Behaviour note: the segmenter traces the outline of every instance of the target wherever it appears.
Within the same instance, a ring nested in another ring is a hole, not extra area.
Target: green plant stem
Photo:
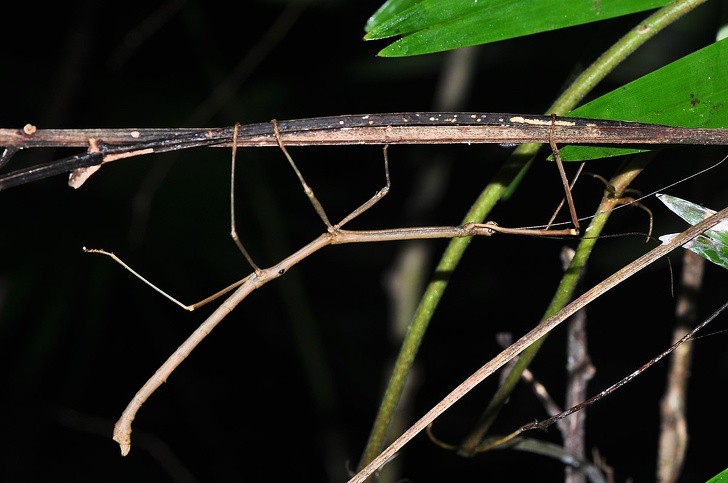
[[[359,463],[359,469],[368,465],[384,448],[389,427],[405,385],[406,379],[433,314],[446,289],[450,274],[456,269],[469,243],[469,239],[452,239],[437,266],[434,276],[427,287],[408,330],[395,363],[367,443]],[[707,0],[678,0],[660,9],[630,31],[602,55],[571,84],[546,112],[562,115],[574,108],[583,97],[617,65],[638,47],[665,27]],[[494,179],[482,192],[464,218],[464,222],[483,222],[494,205],[509,192],[511,185],[523,176],[539,148],[540,144],[525,144],[517,147],[496,175]]]
[[[592,220],[577,248],[574,256],[560,283],[552,300],[545,312],[542,320],[549,318],[567,305],[572,298],[584,268],[600,234],[609,218],[611,212],[619,203],[619,197],[634,179],[644,168],[652,157],[651,153],[636,156],[608,182],[615,189],[614,193],[606,191]],[[472,431],[459,446],[458,453],[463,456],[472,456],[478,452],[481,441],[518,382],[523,372],[529,365],[548,336],[544,335],[522,352],[517,361],[491,400]]]

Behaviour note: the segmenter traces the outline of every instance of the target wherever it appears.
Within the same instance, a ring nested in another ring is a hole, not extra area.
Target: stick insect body
[[[240,241],[235,224],[234,192],[235,162],[241,126],[237,125],[233,128],[231,141],[232,151],[231,190],[231,237],[253,269],[251,274],[195,304],[185,305],[167,294],[137,273],[114,254],[105,250],[83,248],[88,252],[109,256],[154,289],[184,309],[191,311],[215,300],[232,291],[231,295],[214,311],[160,367],[135,395],[115,425],[114,438],[120,445],[122,455],[127,455],[131,447],[131,424],[141,406],[191,352],[217,325],[230,312],[253,291],[270,281],[283,275],[292,267],[310,255],[328,245],[350,243],[416,239],[488,236],[498,233],[523,235],[572,237],[579,235],[579,223],[571,194],[571,187],[567,179],[556,143],[559,122],[552,115],[548,129],[548,142],[552,150],[565,192],[565,198],[574,227],[563,229],[532,229],[502,227],[493,222],[469,223],[459,226],[421,227],[368,230],[347,230],[342,227],[365,212],[385,196],[390,191],[389,163],[386,143],[383,150],[384,154],[386,185],[372,197],[336,224],[332,224],[318,200],[288,152],[278,122],[272,122],[275,141],[289,162],[312,205],[326,227],[326,231],[310,243],[278,263],[266,269],[258,267]],[[430,422],[454,402],[448,395],[449,403],[438,405],[396,442],[400,446],[424,428],[424,420],[430,417]],[[397,450],[395,443],[389,448],[351,480],[360,481],[394,455]],[[487,373],[481,370],[469,378],[469,384],[473,385],[473,377],[483,379],[495,369],[491,363]],[[546,331],[560,322],[553,318],[546,321],[535,330]],[[530,333],[506,351],[525,346],[523,341]],[[463,391],[461,384],[457,390]]]
[[[208,297],[194,304],[186,305],[165,292],[134,270],[113,253],[105,250],[83,247],[84,252],[106,255],[111,258],[155,290],[185,310],[192,311],[217,299],[230,292],[235,290],[188,338],[140,389],[129,404],[116,424],[114,431],[114,440],[120,444],[122,455],[127,455],[131,447],[131,424],[137,412],[143,404],[159,386],[228,313],[253,291],[270,281],[283,275],[295,265],[313,253],[328,245],[351,243],[376,242],[398,240],[487,236],[497,233],[544,236],[578,236],[579,224],[570,191],[569,185],[554,138],[556,119],[552,117],[549,132],[549,141],[563,183],[573,227],[564,229],[509,228],[500,226],[493,222],[469,223],[459,226],[414,227],[374,230],[347,230],[342,227],[372,207],[388,193],[391,187],[389,171],[388,146],[383,147],[386,184],[369,199],[336,224],[331,223],[325,211],[290,155],[282,139],[278,123],[274,120],[272,124],[277,143],[297,176],[309,201],[326,227],[326,231],[306,246],[269,268],[262,269],[255,263],[238,236],[235,220],[235,165],[238,143],[239,125],[235,126],[232,137],[231,186],[230,202],[231,222],[231,237],[253,269],[251,274]]]

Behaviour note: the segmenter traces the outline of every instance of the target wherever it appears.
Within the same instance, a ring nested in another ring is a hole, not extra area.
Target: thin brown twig
[[[586,323],[588,321],[585,307],[573,315],[568,322],[567,337],[567,385],[565,403],[566,408],[573,406],[587,398],[587,382],[593,377],[595,370],[588,353]],[[556,422],[562,435],[564,450],[569,454],[581,459],[586,458],[585,451],[586,411],[581,411],[574,417]],[[565,483],[582,483],[586,481],[587,475],[582,469],[567,465],[565,469]],[[566,247],[562,252],[562,262],[567,269],[570,264],[575,252]],[[582,271],[581,279],[586,271]]]
[[[728,218],[728,207],[684,231],[670,241],[659,246],[621,269],[576,299],[555,315],[545,320],[504,351],[484,365],[454,389],[383,451],[368,465],[350,479],[348,483],[362,483],[382,466],[413,438],[456,402],[486,378],[533,343],[580,309],[601,295],[641,270],[720,222]]]
[[[540,402],[547,414],[552,415],[558,414],[562,411],[561,407],[555,401],[546,388],[535,376],[528,368],[521,372],[521,377],[526,383],[530,385],[536,397]],[[512,334],[509,332],[496,334],[496,338],[499,346],[504,349],[511,345],[513,342]],[[514,359],[506,365],[500,376],[500,386],[506,378],[516,360]]]
[[[559,414],[540,421],[536,421],[525,425],[505,436],[491,442],[483,448],[483,451],[493,449],[514,439],[523,432],[535,429],[540,429],[544,430],[553,424],[557,423],[570,415],[581,411],[588,406],[611,394],[628,383],[665,357],[681,347],[687,342],[695,338],[695,335],[724,311],[728,308],[728,301],[721,306],[714,313],[697,326],[685,334],[675,342],[670,347],[651,359],[636,370],[616,383],[592,397],[573,406]]]
[[[421,227],[404,229],[359,231],[339,230],[328,231],[274,266],[252,273],[240,282],[238,287],[190,336],[167,360],[141,388],[130,402],[115,426],[113,439],[119,443],[123,455],[127,455],[131,447],[131,426],[136,414],[143,404],[207,335],[243,300],[256,289],[281,276],[298,263],[325,246],[336,244],[426,238],[447,238],[461,236],[490,235],[502,229],[496,225],[487,224],[469,224],[458,227]],[[352,482],[363,481],[387,461],[408,441],[421,431],[438,416],[483,380],[535,341],[585,305],[645,267],[724,219],[728,218],[728,207],[721,211],[681,233],[669,242],[654,249],[622,269],[578,298],[554,316],[544,321],[476,372],[454,390],[409,429],[369,465],[352,478]]]
[[[728,128],[690,128],[639,123],[635,122],[559,117],[555,123],[556,129],[550,134],[552,120],[549,116],[502,113],[453,112],[404,112],[397,113],[347,115],[278,121],[281,139],[287,146],[389,144],[413,144],[548,143],[550,138],[560,144],[677,144],[728,145]],[[164,140],[169,142],[189,136],[212,137],[219,141],[214,146],[227,148],[231,147],[232,127],[222,128],[128,128],[96,129],[37,129],[30,135],[22,129],[0,128],[0,146],[26,148],[49,147],[87,147],[90,139],[99,139],[111,145],[137,145],[144,142]],[[238,147],[272,147],[278,145],[270,122],[241,125]]]
[[[348,115],[280,121],[278,139],[270,123],[247,124],[239,127],[238,147],[278,146],[279,139],[288,146],[323,145],[402,144],[475,144],[484,143],[507,144],[534,143],[646,145],[694,144],[705,145],[728,145],[728,129],[683,128],[630,122],[593,119],[559,118],[555,122],[550,116],[465,112],[411,112],[399,113]],[[87,147],[94,141],[101,149],[101,153],[82,154],[0,175],[0,190],[44,178],[125,158],[197,147],[230,147],[234,128],[138,129],[35,129],[0,129],[0,145],[9,148],[64,147]]]
[[[687,385],[689,379],[692,355],[692,344],[683,344],[672,353],[665,393],[660,404],[660,432],[658,448],[657,481],[661,483],[669,483],[678,480],[687,449],[688,440],[687,417]],[[676,311],[677,323],[673,331],[673,341],[678,341],[690,331],[696,320],[696,295],[700,290],[705,262],[703,258],[689,250],[685,250],[681,286],[682,290],[677,300]]]

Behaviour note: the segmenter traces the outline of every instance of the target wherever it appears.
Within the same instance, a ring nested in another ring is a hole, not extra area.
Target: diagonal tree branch
[[[728,208],[725,208],[714,215],[689,228],[667,243],[661,245],[621,269],[576,299],[553,316],[546,319],[497,356],[488,362],[460,384],[375,458],[365,467],[350,479],[348,483],[360,483],[364,481],[388,461],[413,438],[423,430],[445,411],[477,385],[540,338],[583,307],[601,295],[641,270],[720,222],[728,218]]]

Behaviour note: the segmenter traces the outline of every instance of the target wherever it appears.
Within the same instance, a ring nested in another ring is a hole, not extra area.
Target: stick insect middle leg
[[[315,195],[313,191],[307,183],[281,139],[277,121],[274,119],[272,122],[275,136],[278,144],[297,176],[306,194],[315,210],[326,226],[328,231],[332,234],[336,232],[347,223],[351,221],[366,211],[384,197],[389,192],[391,185],[388,162],[388,145],[383,146],[385,169],[386,185],[378,191],[372,197],[350,213],[335,225],[332,225],[323,207]]]

